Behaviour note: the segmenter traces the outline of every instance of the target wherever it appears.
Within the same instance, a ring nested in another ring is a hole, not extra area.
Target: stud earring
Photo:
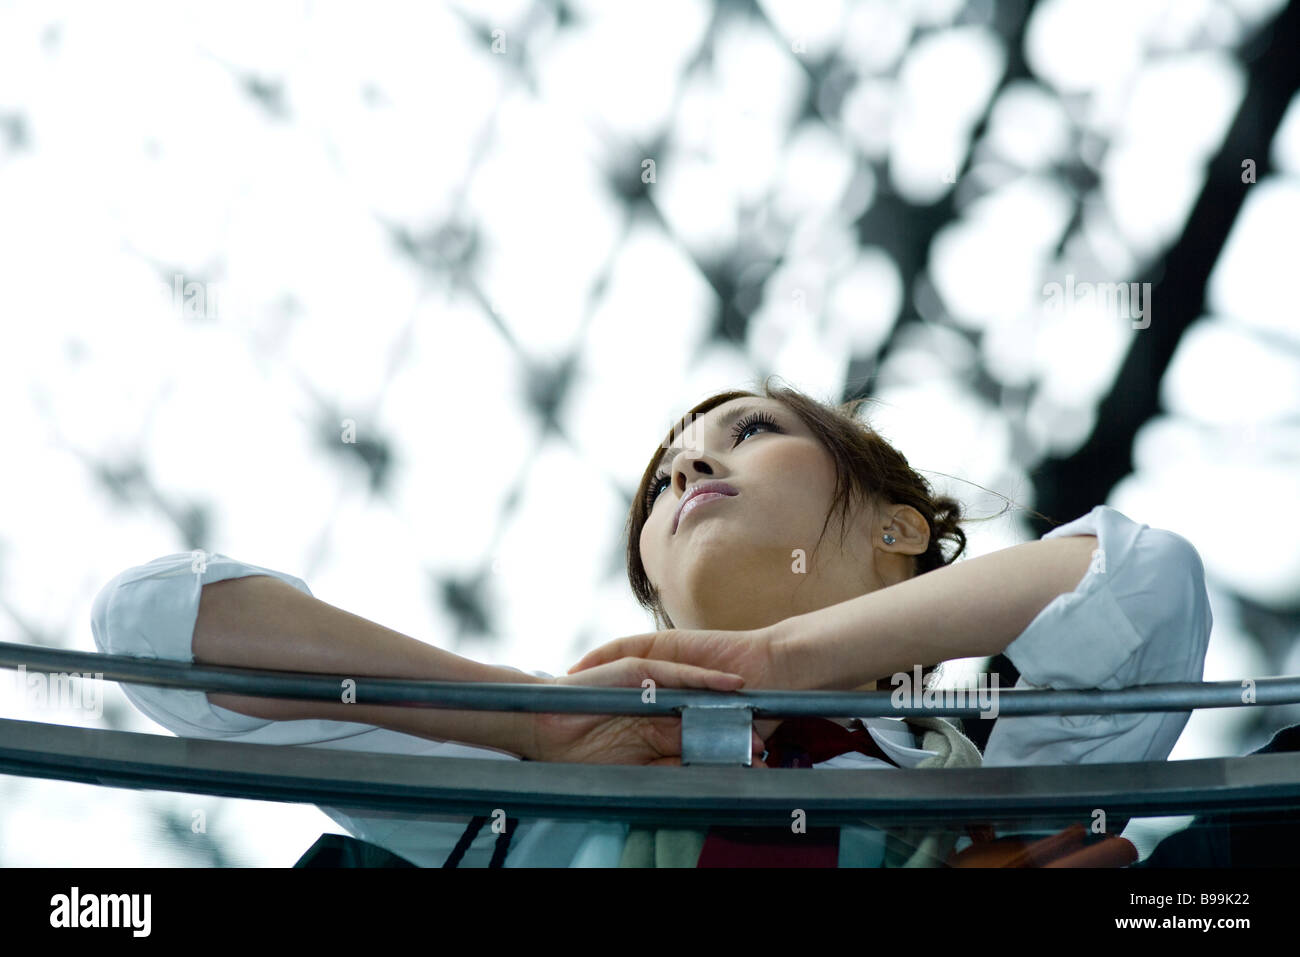
[[[885,533],[883,537],[885,544],[890,545],[894,544],[896,540],[891,534]]]

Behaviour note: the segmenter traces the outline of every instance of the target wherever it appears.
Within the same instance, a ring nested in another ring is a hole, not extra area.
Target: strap
[[[507,853],[512,836],[518,823],[517,819],[506,817],[506,829],[498,835],[493,854],[489,864],[490,868],[501,868]]]
[[[474,816],[462,834],[453,850],[442,866],[446,868],[458,867],[461,860],[476,838],[479,832],[488,820],[487,816]],[[488,868],[502,868],[512,837],[518,824],[518,819],[507,817],[505,830],[497,838]]]
[[[481,829],[488,819],[486,816],[475,816],[471,820],[451,853],[442,866],[446,868],[453,868],[458,867],[460,861],[469,847],[473,842]]]

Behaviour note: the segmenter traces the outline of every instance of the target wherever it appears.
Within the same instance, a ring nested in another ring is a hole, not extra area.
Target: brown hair
[[[835,494],[818,540],[819,546],[838,505],[841,515],[841,545],[848,526],[848,517],[856,498],[861,501],[872,499],[914,507],[924,518],[931,532],[926,552],[913,558],[913,577],[950,564],[966,549],[961,503],[952,498],[936,495],[928,482],[910,466],[906,458],[858,417],[859,407],[869,399],[859,398],[837,406],[819,401],[794,388],[772,388],[767,378],[762,383],[763,394],[744,391],[727,391],[710,396],[690,410],[664,440],[644,472],[632,503],[627,525],[627,573],[635,597],[642,606],[653,613],[657,630],[675,627],[662,605],[658,590],[650,582],[642,562],[639,539],[649,515],[646,499],[650,481],[655,476],[663,449],[668,448],[695,417],[731,400],[744,397],[775,399],[800,418],[833,457],[837,475]],[[938,663],[926,663],[921,675],[927,679]]]

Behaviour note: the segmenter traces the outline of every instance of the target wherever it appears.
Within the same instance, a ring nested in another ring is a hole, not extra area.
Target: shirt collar
[[[902,718],[882,717],[859,718],[868,732],[881,748],[902,767],[915,767],[922,761],[933,756],[937,753],[917,746],[917,736],[911,727]]]

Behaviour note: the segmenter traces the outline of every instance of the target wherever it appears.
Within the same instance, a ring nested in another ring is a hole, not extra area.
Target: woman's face
[[[872,535],[876,509],[858,509],[840,550],[838,516],[833,516],[819,553],[813,554],[835,492],[836,472],[831,456],[798,416],[774,399],[741,396],[696,417],[664,455],[647,494],[652,506],[639,538],[643,566],[676,628],[751,629],[843,601],[885,584],[878,570]],[[673,528],[681,504],[689,491],[704,482],[724,482],[736,492],[694,504]]]

